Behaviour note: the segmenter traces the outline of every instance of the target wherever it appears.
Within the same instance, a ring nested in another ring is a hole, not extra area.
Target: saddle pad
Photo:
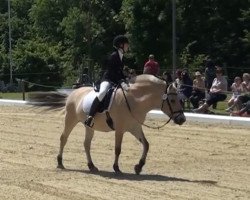
[[[98,112],[102,112],[106,110],[109,110],[113,101],[114,95],[113,89],[112,89],[108,91],[108,92],[100,104],[98,108]],[[89,114],[89,113],[92,103],[96,97],[97,95],[95,91],[93,90],[86,95],[82,102],[82,106],[84,113]]]

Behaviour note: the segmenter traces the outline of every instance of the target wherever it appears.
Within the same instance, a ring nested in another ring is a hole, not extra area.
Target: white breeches
[[[103,81],[100,85],[100,89],[98,93],[97,94],[97,98],[100,100],[98,101],[102,101],[108,91],[109,87],[110,89],[111,84],[107,81]]]

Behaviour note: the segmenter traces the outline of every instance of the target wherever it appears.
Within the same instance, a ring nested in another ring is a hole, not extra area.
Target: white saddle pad
[[[97,95],[95,91],[93,90],[89,92],[84,98],[82,102],[82,106],[84,113],[89,114],[89,113],[92,103],[96,97]],[[113,93],[110,100],[109,104],[108,109],[109,110],[113,101],[114,95],[114,91]]]

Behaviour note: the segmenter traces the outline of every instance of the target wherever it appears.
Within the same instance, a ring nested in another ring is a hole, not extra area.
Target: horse
[[[178,98],[176,86],[173,84],[168,84],[163,80],[155,76],[143,74],[132,78],[129,82],[129,86],[127,90],[125,90],[121,87],[117,87],[113,95],[113,101],[109,109],[109,115],[113,121],[113,128],[106,123],[106,113],[97,113],[94,117],[94,123],[93,127],[85,127],[85,135],[84,146],[87,159],[87,164],[90,172],[98,172],[98,168],[93,163],[90,152],[92,139],[94,135],[94,130],[105,132],[115,131],[115,158],[113,166],[114,173],[122,173],[119,167],[119,158],[121,151],[121,146],[124,133],[129,131],[143,146],[143,151],[139,163],[134,166],[134,170],[136,174],[140,174],[145,163],[149,148],[149,144],[144,134],[142,127],[146,118],[147,113],[151,110],[156,109],[160,109],[165,114],[176,124],[182,125],[186,120],[182,107]],[[65,108],[64,128],[60,138],[60,147],[57,159],[58,164],[57,168],[64,169],[63,160],[63,151],[71,132],[78,122],[82,122],[83,124],[88,114],[84,113],[82,103],[89,92],[93,91],[93,87],[82,87],[72,91],[70,94],[53,93],[53,98],[47,98],[48,94],[42,92],[38,95],[33,95],[33,98],[30,98],[30,102],[40,102],[44,101],[43,105],[50,106],[50,109],[55,108]]]

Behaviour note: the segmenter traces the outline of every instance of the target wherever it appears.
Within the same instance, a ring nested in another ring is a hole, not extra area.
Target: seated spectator
[[[175,73],[175,82],[177,89],[178,90],[179,90],[182,83],[181,74],[182,74],[182,70],[181,69],[177,69]]]
[[[244,73],[242,78],[243,80],[242,84],[243,90],[243,92],[247,93],[250,92],[250,74],[248,73]]]
[[[225,77],[223,76],[223,72],[222,68],[217,66],[216,71],[216,77],[213,81],[212,85],[209,91],[208,97],[205,103],[197,109],[192,110],[197,113],[208,113],[209,111],[208,109],[211,105],[220,101],[224,101],[227,97],[226,93],[227,91],[227,81]]]
[[[205,73],[204,71],[205,79],[205,86],[207,90],[208,93],[212,85],[214,78],[216,78],[216,67],[214,63],[211,59],[207,59],[205,65]],[[216,109],[217,105],[217,103],[214,103],[213,105],[213,109]]]
[[[128,66],[124,66],[123,71],[124,75],[127,77],[128,77],[130,72],[129,73],[130,68]]]
[[[231,116],[239,116],[246,117],[250,117],[250,100],[249,100],[244,104],[243,105],[243,106],[240,111],[233,112],[232,111]]]
[[[170,73],[166,71],[164,71],[162,75],[162,77],[168,84],[173,82],[173,81],[172,77]]]
[[[240,95],[243,91],[243,88],[241,78],[237,76],[236,78],[235,76],[234,82],[231,86],[232,96],[228,101],[228,108],[226,110],[227,112],[232,111],[233,111],[233,109],[235,106],[235,102],[237,102],[237,100]]]
[[[144,67],[143,74],[151,74],[157,76],[155,75],[159,75],[160,69],[158,62],[154,60],[154,55],[152,54],[149,55],[149,60],[145,63]]]
[[[232,110],[236,107],[238,107],[238,110],[240,110],[242,106],[242,104],[248,102],[246,101],[250,100],[249,98],[248,100],[248,96],[250,96],[250,74],[246,73],[244,73],[242,78],[243,80],[243,82],[241,83],[243,91],[244,92],[241,92],[245,94],[240,95],[235,99],[233,103],[227,110],[228,111],[234,111]]]
[[[208,93],[209,91],[212,86],[212,84],[215,77],[216,79],[216,68],[214,63],[211,59],[207,59],[209,60],[206,60],[205,67],[205,74],[204,72],[205,78],[205,86],[207,90]]]
[[[136,71],[135,69],[129,69],[129,76],[128,74],[129,79],[133,78],[133,77],[137,76]]]
[[[198,71],[196,71],[195,74],[195,79],[193,81],[193,89],[191,97],[189,98],[191,103],[192,104],[194,109],[199,107],[199,102],[205,98],[205,81],[200,72]]]
[[[181,83],[181,84],[179,88],[178,94],[182,105],[184,107],[185,100],[189,99],[192,93],[192,81],[187,70],[183,70],[181,74],[181,79],[180,77]]]

